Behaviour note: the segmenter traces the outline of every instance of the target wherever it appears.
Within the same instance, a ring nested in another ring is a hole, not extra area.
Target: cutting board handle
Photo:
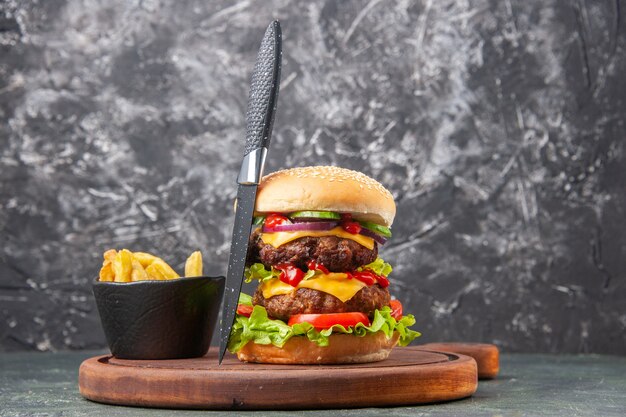
[[[456,353],[466,355],[474,358],[477,364],[478,374],[479,379],[492,379],[496,377],[499,371],[499,349],[494,344],[472,343],[467,343],[448,342],[444,343],[430,343],[417,346],[422,349],[427,350]]]

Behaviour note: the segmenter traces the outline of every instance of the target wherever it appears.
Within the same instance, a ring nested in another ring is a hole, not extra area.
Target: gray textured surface
[[[0,22],[0,350],[94,348],[104,344],[89,286],[103,250],[112,246],[154,251],[180,267],[187,253],[202,248],[209,271],[225,274],[232,221],[234,185],[244,147],[244,119],[249,77],[262,33],[273,17],[282,21],[284,46],[282,87],[268,169],[314,164],[334,164],[364,171],[388,186],[397,198],[398,210],[394,236],[382,255],[396,267],[391,286],[417,318],[424,342],[450,340],[497,342],[505,351],[598,352],[626,354],[626,238],[624,232],[626,169],[624,150],[626,101],[626,33],[622,1],[357,1],[339,2],[271,1],[87,1],[69,0],[3,1]]]
[[[389,417],[412,416],[586,416],[594,415],[606,417],[623,416],[626,412],[626,358],[597,355],[562,356],[550,355],[505,354],[501,358],[501,374],[496,380],[480,381],[477,392],[470,398],[454,402],[413,407],[372,408],[350,410],[316,411],[301,411],[215,412],[205,411],[161,410],[104,405],[85,400],[80,396],[77,386],[77,370],[82,360],[90,356],[94,356],[96,352],[66,353],[20,353],[6,353],[0,359],[0,416],[151,416],[164,415],[187,416],[249,415],[260,416],[340,416],[369,417],[385,415]],[[275,396],[280,402],[280,393],[267,393]]]

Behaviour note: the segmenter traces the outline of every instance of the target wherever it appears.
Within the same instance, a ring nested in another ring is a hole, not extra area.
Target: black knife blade
[[[258,184],[262,176],[266,156],[270,142],[279,89],[282,51],[280,22],[274,21],[268,27],[263,38],[252,75],[246,117],[246,141],[243,161],[237,182],[238,188],[235,219],[223,302],[220,340],[219,363],[221,364],[227,347],[235,315],[244,272]]]

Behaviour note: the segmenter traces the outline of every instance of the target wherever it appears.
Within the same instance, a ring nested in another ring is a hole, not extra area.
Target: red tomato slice
[[[264,225],[266,226],[264,227],[272,228],[278,225],[284,224],[287,223],[291,223],[289,219],[287,217],[277,213],[272,213],[266,217]]]
[[[247,317],[251,317],[250,316],[253,310],[253,306],[244,304],[238,304],[237,310],[237,314]]]
[[[395,299],[390,301],[391,315],[394,319],[398,320],[402,318],[403,310],[402,303],[398,300]]]
[[[291,326],[298,323],[309,323],[314,326],[317,330],[327,329],[337,324],[341,325],[345,327],[354,326],[358,323],[362,323],[367,326],[370,326],[370,321],[365,313],[357,312],[351,312],[347,313],[310,314],[297,314],[290,317],[288,324]]]

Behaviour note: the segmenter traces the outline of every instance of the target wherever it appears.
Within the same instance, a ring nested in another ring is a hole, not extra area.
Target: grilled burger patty
[[[321,264],[332,272],[340,272],[351,271],[376,260],[378,253],[377,244],[373,250],[368,249],[356,242],[349,239],[343,239],[335,236],[315,237],[303,237],[275,248],[271,245],[263,243],[260,237],[260,232],[258,228],[251,236],[248,263],[262,262],[266,267],[283,263],[290,263],[306,271],[308,262],[313,261]]]
[[[269,316],[286,321],[294,314],[312,314],[354,312],[362,312],[372,318],[374,311],[390,304],[390,292],[376,284],[365,287],[356,293],[354,297],[344,303],[333,295],[313,289],[301,288],[290,294],[278,295],[265,299],[259,285],[253,297],[253,304],[265,307]]]

